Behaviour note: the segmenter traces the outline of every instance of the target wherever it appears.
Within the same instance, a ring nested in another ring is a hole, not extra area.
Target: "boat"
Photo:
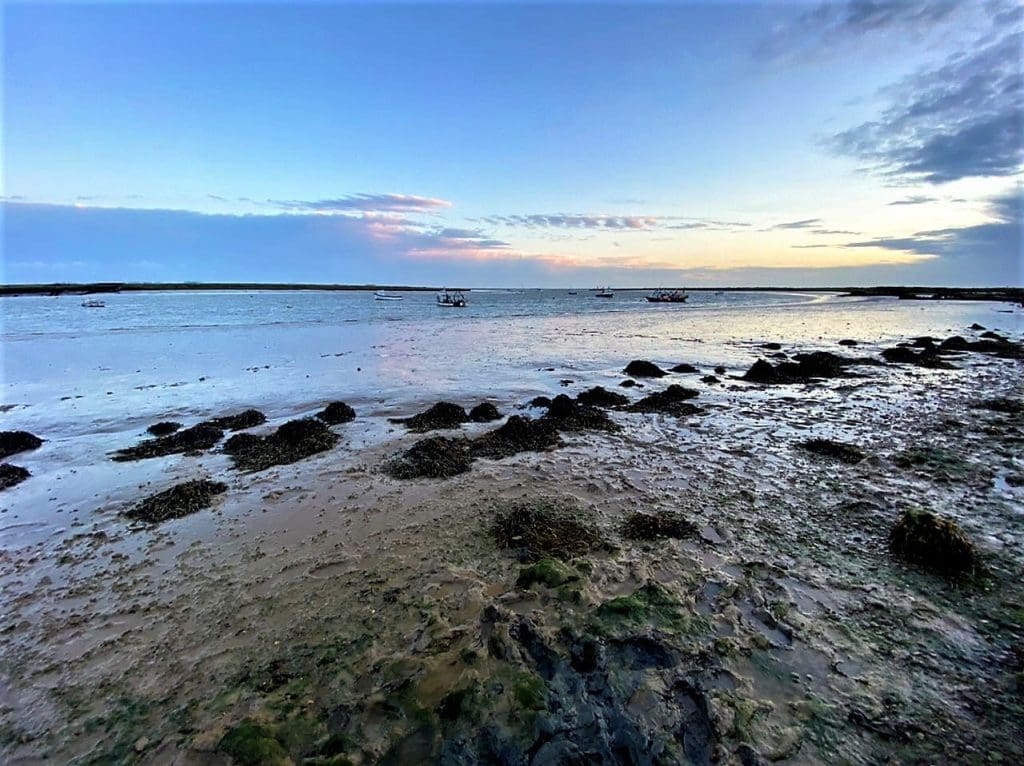
[[[614,296],[614,292],[610,288],[607,287],[603,288],[598,288],[595,293],[595,297],[600,298],[605,298],[609,299]]]
[[[657,290],[646,297],[646,301],[654,303],[684,303],[688,298],[688,294],[683,290],[672,289],[674,290]]]
[[[103,301],[92,299],[81,302],[81,307],[92,308],[105,308],[105,304]]]
[[[577,295],[577,291],[568,291],[567,295]]]
[[[403,296],[399,295],[390,294],[382,291],[376,291],[374,294],[374,299],[381,301],[399,301],[403,300]]]
[[[457,307],[459,308],[467,306],[467,302],[461,291],[450,291],[446,288],[436,296],[437,304],[443,307]]]

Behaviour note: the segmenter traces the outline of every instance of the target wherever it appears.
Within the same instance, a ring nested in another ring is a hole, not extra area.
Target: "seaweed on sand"
[[[489,422],[502,418],[501,414],[493,404],[489,402],[482,402],[471,409],[469,413],[469,417],[471,421],[479,423],[485,422]]]
[[[602,540],[591,521],[583,517],[579,508],[569,504],[550,500],[523,501],[514,504],[498,515],[491,528],[492,535],[499,548],[516,550],[520,560],[534,562],[547,558],[566,560],[582,555],[602,544]]]
[[[249,409],[233,415],[217,417],[206,421],[207,424],[229,431],[236,431],[260,425],[266,422],[266,416],[258,410],[254,409]]]
[[[553,423],[559,431],[576,431],[593,430],[616,431],[621,428],[601,410],[591,406],[583,405],[563,394],[556,397],[548,407],[548,411],[542,419]]]
[[[654,540],[668,538],[680,539],[695,536],[698,531],[698,526],[677,512],[665,511],[659,511],[653,514],[638,512],[631,513],[623,523],[622,532],[625,537],[634,540]]]
[[[629,398],[616,392],[609,391],[601,386],[596,386],[588,390],[579,393],[576,398],[577,402],[586,406],[608,408],[625,406],[630,402]]]
[[[23,467],[5,463],[0,464],[0,490],[6,489],[20,483],[30,477],[30,472]]]
[[[393,418],[391,422],[403,424],[411,431],[421,433],[436,430],[457,428],[470,419],[463,407],[449,402],[438,402],[422,413],[406,418]]]
[[[174,486],[169,489],[148,497],[125,514],[132,519],[155,523],[192,514],[209,506],[215,496],[226,492],[228,488],[226,484],[204,479],[185,482]]]
[[[903,514],[891,531],[889,539],[890,550],[895,554],[927,569],[948,575],[961,575],[975,572],[979,567],[978,553],[973,543],[954,520],[922,510],[909,510]]]
[[[545,451],[561,445],[557,427],[546,418],[534,419],[513,415],[501,426],[469,442],[469,449],[472,456],[498,459],[508,457],[526,451]]]
[[[429,437],[418,442],[385,465],[384,470],[394,478],[402,479],[423,478],[444,478],[469,471],[473,458],[467,440],[442,437]]]
[[[854,464],[861,462],[867,455],[857,446],[822,438],[814,438],[798,443],[797,447],[814,454],[835,459],[843,463]]]
[[[632,377],[665,377],[668,373],[650,361],[642,360],[633,360],[624,369],[625,374]]]
[[[685,401],[699,396],[699,391],[672,384],[665,390],[651,394],[628,407],[630,412],[651,413],[665,413],[680,417],[696,414],[701,412],[700,408]]]
[[[43,440],[36,436],[26,431],[4,431],[0,433],[0,458],[5,458],[11,455],[24,451],[33,450],[42,445]]]
[[[166,436],[180,430],[183,424],[173,421],[161,421],[151,425],[146,429],[149,434],[156,437]]]
[[[331,431],[325,423],[312,417],[286,422],[270,435],[258,436],[251,434],[238,434],[230,438],[224,445],[224,451],[231,456],[237,469],[257,471],[276,465],[289,464],[330,449],[335,446],[339,439],[338,435]]]
[[[350,422],[355,419],[356,415],[354,409],[345,403],[340,401],[330,402],[316,417],[329,425],[336,425]]]
[[[199,452],[213,447],[223,436],[223,430],[207,421],[163,437],[145,440],[134,446],[116,451],[112,456],[115,461],[130,461],[181,453]]]

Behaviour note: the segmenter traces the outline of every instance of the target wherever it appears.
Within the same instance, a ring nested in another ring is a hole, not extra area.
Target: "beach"
[[[4,458],[32,475],[0,493],[3,620],[0,626],[0,753],[6,762],[227,764],[232,763],[1006,763],[1020,761],[1024,673],[1024,436],[1021,309],[999,302],[914,301],[823,293],[699,293],[683,306],[647,305],[642,293],[622,291],[605,304],[588,291],[471,291],[466,310],[437,308],[430,294],[406,294],[402,302],[374,303],[371,293],[166,293],[110,295],[104,309],[84,309],[76,296],[4,298],[2,431],[30,431],[42,445]],[[891,532],[909,510],[953,519],[978,555],[969,572],[939,571],[894,553]],[[168,420],[186,428],[251,409],[267,420],[220,435],[207,447],[139,459],[116,453],[147,441],[147,427]],[[127,516],[146,498],[200,478],[225,485],[196,512],[157,522]],[[419,432],[401,421],[440,402],[493,405],[501,417]],[[314,423],[300,440],[303,458],[279,463],[273,438],[226,445],[241,432],[264,438],[295,419]],[[493,442],[511,416],[540,441],[538,449]],[[449,476],[416,476],[415,446],[433,438],[437,463]],[[816,454],[805,446],[813,438],[856,448],[859,454]],[[598,386],[625,398],[592,407],[580,395]],[[633,359],[655,363],[664,377],[624,373]],[[331,401],[350,405],[355,419],[322,417]],[[760,359],[774,380],[749,375]]]

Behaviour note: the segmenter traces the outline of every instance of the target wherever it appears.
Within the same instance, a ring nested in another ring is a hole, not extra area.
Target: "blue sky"
[[[1022,14],[1011,2],[857,0],[831,3],[541,4],[68,4],[8,3],[3,10],[3,282],[95,279],[459,283],[472,285],[827,284],[1021,284]]]

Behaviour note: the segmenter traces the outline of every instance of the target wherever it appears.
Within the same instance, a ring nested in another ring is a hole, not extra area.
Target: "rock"
[[[551,398],[544,396],[538,396],[533,399],[529,402],[530,407],[537,408],[548,408],[551,404]]]
[[[266,416],[260,411],[253,409],[249,409],[237,414],[228,416],[223,416],[206,421],[208,424],[221,429],[231,431],[236,431],[260,425],[266,422]]]
[[[512,414],[503,425],[469,442],[469,450],[473,457],[499,459],[509,457],[524,451],[545,451],[561,445],[557,427],[548,419],[532,419]]]
[[[6,489],[14,486],[26,480],[31,475],[29,471],[23,467],[5,463],[0,464],[0,490]]]
[[[700,408],[685,401],[699,395],[699,391],[672,384],[666,390],[651,394],[628,407],[629,411],[645,413],[664,413],[682,417],[700,413]]]
[[[759,358],[743,376],[743,379],[751,382],[763,384],[775,384],[781,382],[781,377],[770,363]]]
[[[42,445],[43,440],[36,436],[26,431],[4,431],[0,433],[0,458],[5,458],[11,455],[22,452],[36,449]]]
[[[628,397],[617,393],[609,391],[600,386],[596,386],[577,395],[576,399],[578,403],[585,406],[609,408],[623,406],[629,403]]]
[[[552,500],[540,500],[516,503],[498,515],[491,528],[491,534],[499,548],[518,550],[520,560],[537,562],[546,558],[565,560],[584,554],[600,545],[602,541],[591,520],[585,518],[577,503]]]
[[[145,736],[141,736],[134,742],[133,748],[136,753],[141,753],[147,749],[150,743],[150,739]]]
[[[993,398],[975,404],[974,408],[981,409],[1007,414],[1020,414],[1024,413],[1024,402],[1018,399],[1002,398]]]
[[[873,360],[845,357],[822,351],[794,355],[792,362],[781,362],[773,367],[768,361],[758,359],[744,375],[743,379],[751,382],[765,384],[785,384],[809,382],[815,379],[840,377],[846,375],[845,368],[852,365],[872,364]]]
[[[443,437],[429,437],[418,442],[385,466],[385,471],[394,478],[402,479],[423,478],[444,478],[466,472],[470,469],[473,458],[466,440]]]
[[[782,348],[781,344],[774,342],[769,342],[767,343],[763,343],[760,347],[766,350],[777,351],[781,350]]]
[[[799,443],[797,446],[806,451],[819,455],[835,459],[848,464],[855,464],[862,461],[867,455],[857,446],[820,438],[815,438]]]
[[[976,331],[982,331],[987,329],[986,327],[976,322],[971,325],[969,329]]]
[[[601,410],[590,406],[583,405],[563,394],[556,397],[549,406],[544,419],[554,424],[559,431],[582,431],[591,430],[618,431],[620,427]]]
[[[469,415],[470,420],[478,423],[489,422],[500,419],[502,416],[495,406],[489,402],[482,402],[470,410]]]
[[[147,428],[147,432],[154,436],[159,437],[168,435],[177,431],[182,427],[182,424],[178,422],[168,421],[162,421],[151,425]]]
[[[944,351],[967,351],[969,345],[967,340],[961,336],[953,336],[944,340],[939,344],[939,348]]]
[[[463,407],[449,402],[438,402],[425,411],[409,418],[400,418],[392,419],[391,422],[404,424],[412,431],[421,433],[433,430],[450,429],[458,428],[464,423],[469,421],[469,417]]]
[[[698,368],[690,364],[685,363],[681,363],[671,368],[670,371],[674,373],[699,373],[700,371]]]
[[[626,379],[619,383],[620,387],[629,388],[635,387],[638,385],[636,381],[632,379]]]
[[[897,346],[885,349],[881,353],[882,357],[888,362],[898,364],[915,364],[918,358],[918,354],[908,347]]]
[[[910,510],[905,512],[893,528],[889,537],[890,550],[898,556],[933,571],[948,575],[960,575],[975,572],[980,564],[975,546],[955,521],[923,510]]]
[[[720,379],[713,375],[702,376],[701,381],[707,384],[716,384],[720,383]]]
[[[717,375],[724,375],[728,372],[726,368],[722,366],[719,366],[714,368],[714,373]]]
[[[653,514],[638,512],[631,513],[626,519],[622,528],[622,534],[626,537],[633,540],[654,540],[668,538],[680,539],[695,536],[698,531],[698,527],[680,514],[669,511],[659,511]]]
[[[542,585],[549,588],[554,588],[569,582],[579,579],[579,575],[557,559],[545,558],[521,570],[517,580],[517,588],[528,588],[536,584]]]
[[[218,750],[229,756],[233,763],[243,766],[285,766],[292,763],[287,753],[270,728],[251,719],[247,719],[227,732],[219,743]]]
[[[667,372],[651,362],[643,360],[633,360],[624,369],[625,374],[635,378],[638,377],[651,377],[658,378],[666,376]]]
[[[214,497],[227,491],[227,484],[204,479],[184,482],[164,491],[150,496],[124,514],[130,518],[151,523],[156,523],[192,514],[210,506]]]
[[[277,465],[289,464],[330,449],[336,445],[340,438],[322,421],[312,417],[287,422],[270,435],[260,436],[249,434],[238,434],[230,438],[224,445],[224,451],[230,455],[236,468],[243,470],[258,471]]]
[[[183,430],[178,431],[167,436],[146,440],[134,446],[115,452],[112,457],[116,461],[129,461],[185,453],[194,453],[209,449],[215,446],[223,436],[223,429],[208,422],[204,422]]]
[[[347,423],[352,421],[356,418],[356,414],[353,408],[344,402],[340,401],[336,401],[328,404],[321,412],[316,415],[316,418],[329,425],[337,425]]]
[[[981,333],[980,337],[985,339],[989,339],[1003,342],[1007,342],[1009,340],[1007,338],[997,333],[990,331],[986,331]]]
[[[841,346],[848,347],[854,347],[859,345],[857,340],[851,339],[842,339],[837,343]]]

